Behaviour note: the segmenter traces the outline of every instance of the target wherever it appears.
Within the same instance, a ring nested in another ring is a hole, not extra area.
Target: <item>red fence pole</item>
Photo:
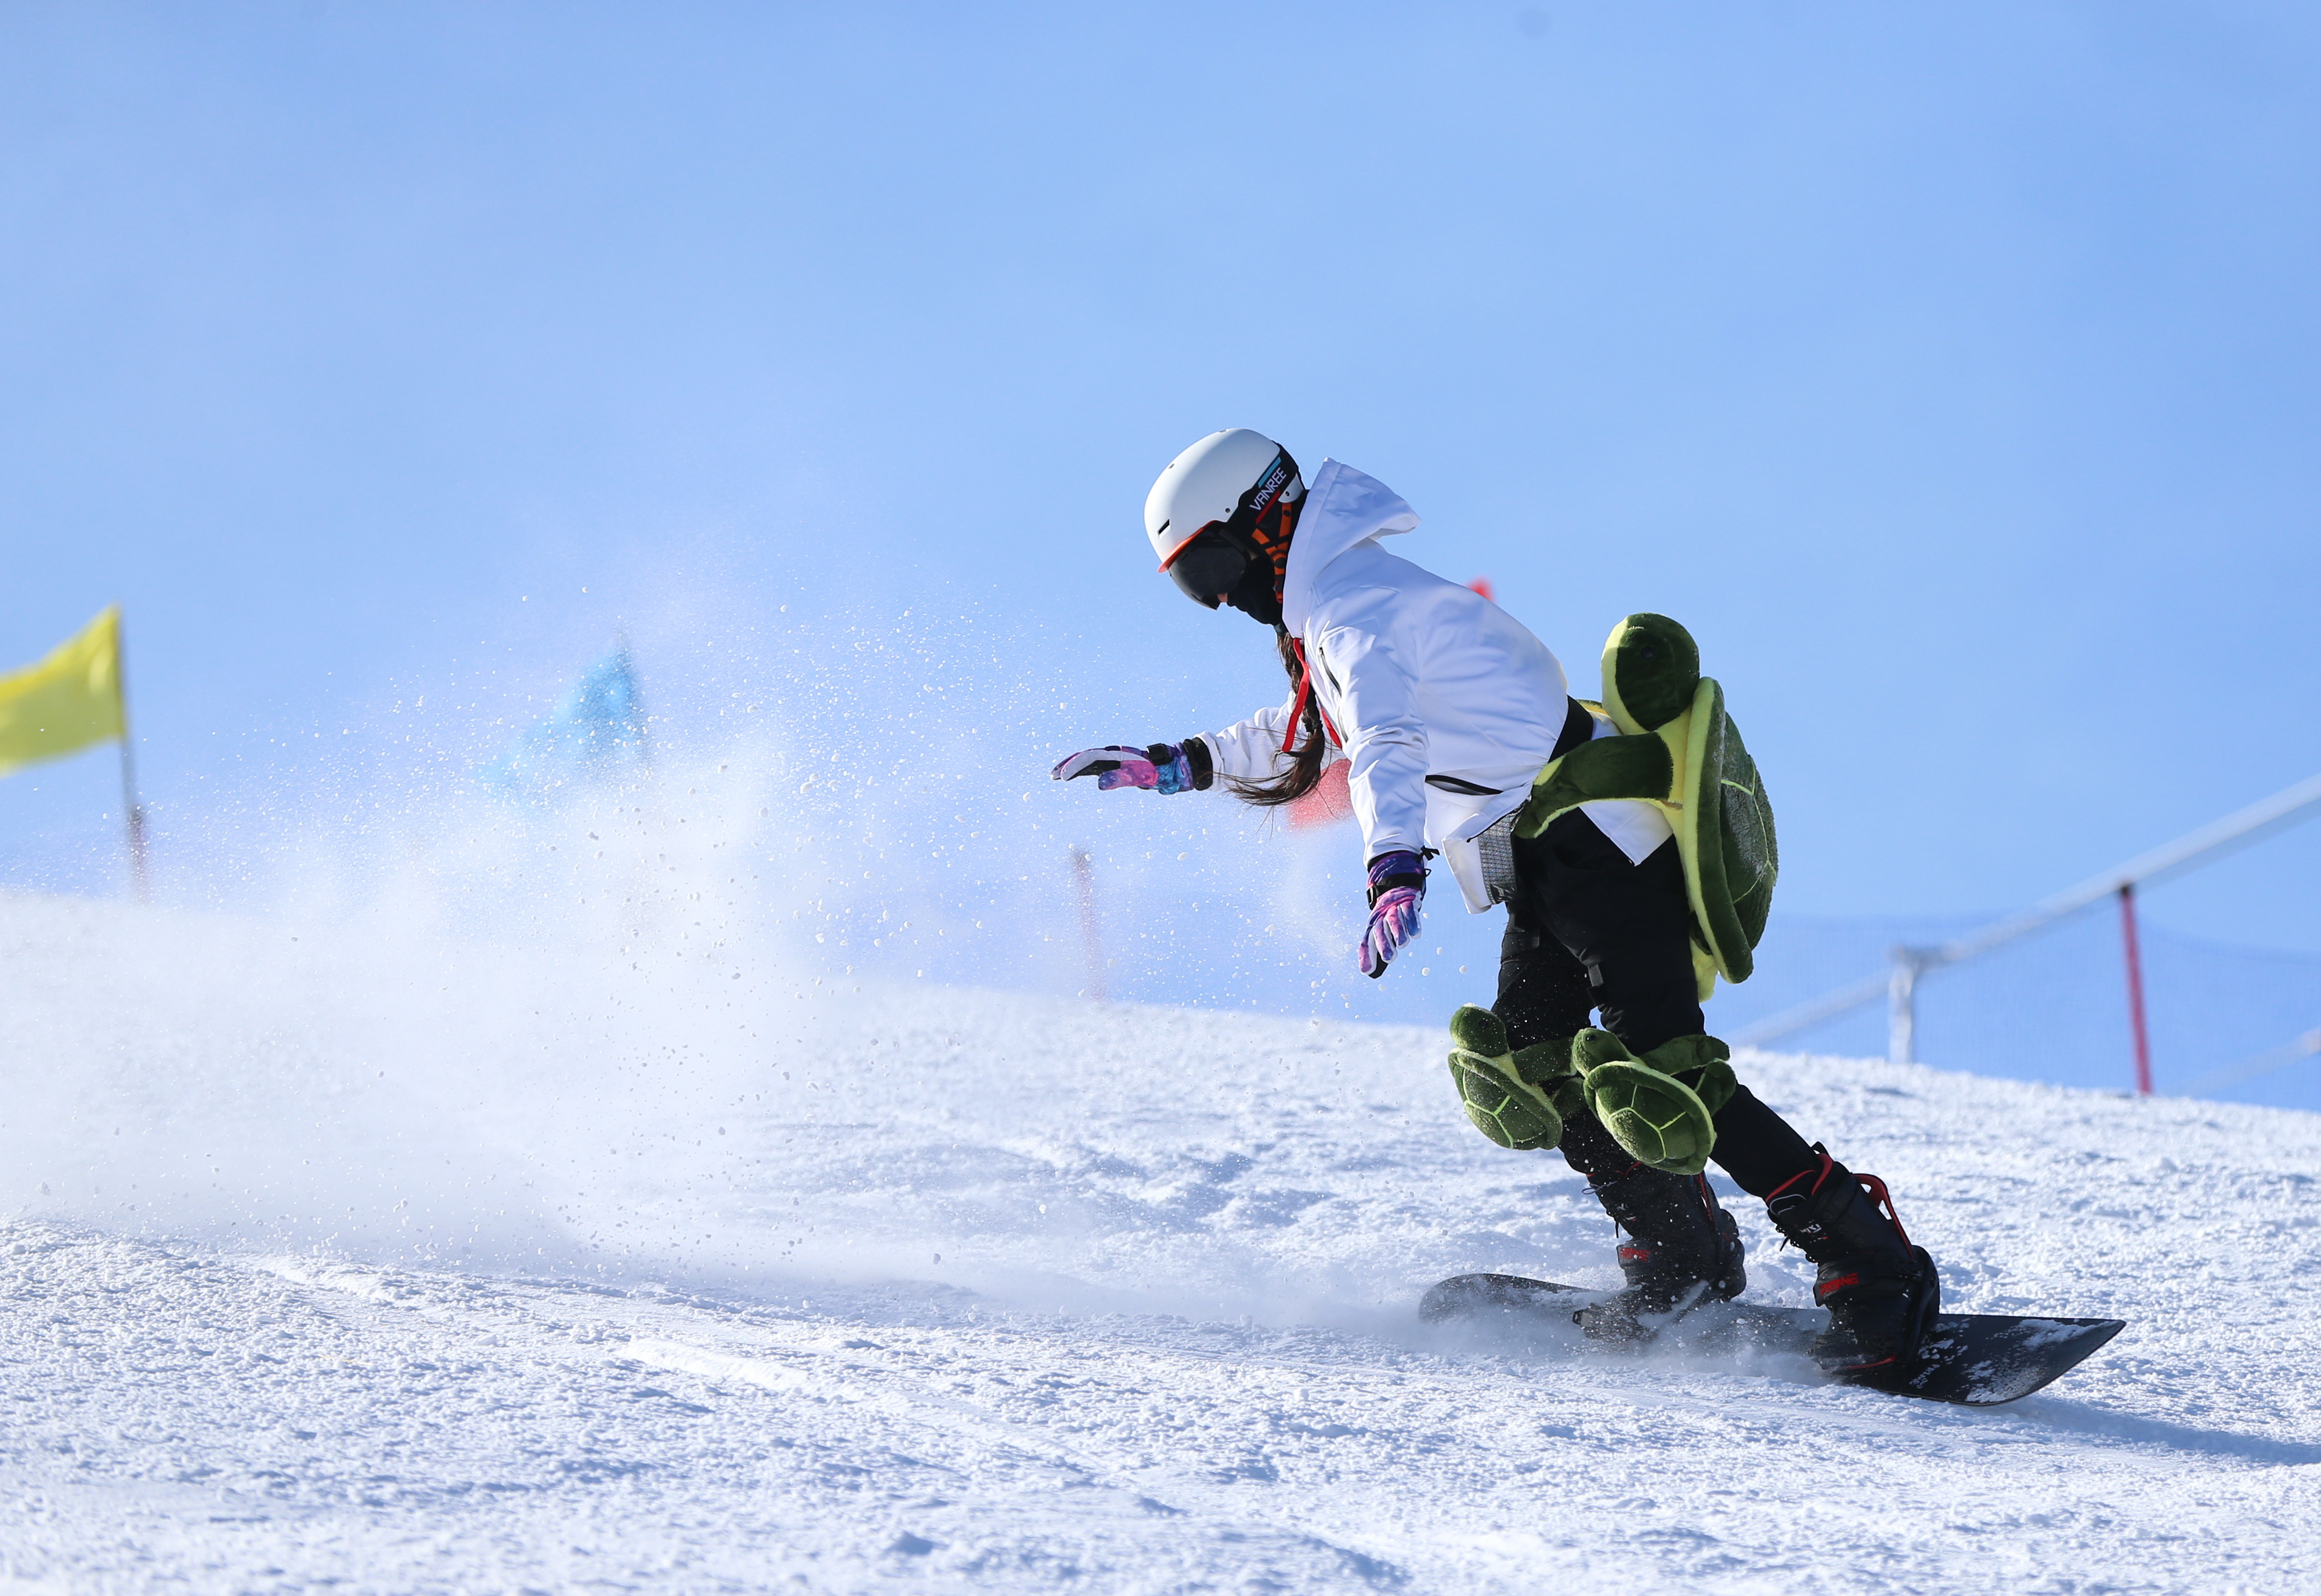
[[[2151,1095],[2153,1090],[2133,883],[2123,884],[2118,891],[2125,959],[2126,977],[2135,1055],[2136,1091],[2143,1095]]]

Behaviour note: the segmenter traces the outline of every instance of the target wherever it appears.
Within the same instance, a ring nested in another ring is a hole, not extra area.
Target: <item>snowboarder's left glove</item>
[[[1370,918],[1358,951],[1358,969],[1373,979],[1382,976],[1392,957],[1416,936],[1426,874],[1417,854],[1397,850],[1380,855],[1368,866]]]
[[[1128,785],[1155,791],[1166,795],[1208,786],[1211,767],[1206,746],[1197,738],[1180,745],[1156,744],[1142,748],[1117,744],[1081,750],[1060,761],[1051,770],[1051,779],[1066,781],[1086,775],[1097,775],[1100,792]]]
[[[1573,1043],[1572,1058],[1596,1116],[1624,1149],[1650,1167],[1683,1175],[1698,1174],[1704,1169],[1717,1137],[1713,1116],[1738,1089],[1724,1042],[1700,1034],[1673,1038],[1637,1058],[1609,1031],[1590,1028],[1580,1032]]]

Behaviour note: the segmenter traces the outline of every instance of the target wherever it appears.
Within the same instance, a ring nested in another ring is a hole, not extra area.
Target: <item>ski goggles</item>
[[[1209,610],[1219,608],[1223,597],[1237,586],[1249,563],[1249,555],[1228,540],[1214,522],[1179,548],[1163,568],[1180,592]]]

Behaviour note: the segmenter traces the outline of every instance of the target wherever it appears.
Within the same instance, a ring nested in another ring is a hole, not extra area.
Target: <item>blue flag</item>
[[[478,779],[503,797],[545,802],[574,787],[596,784],[643,770],[650,763],[646,730],[629,654],[624,645],[593,663],[543,721],[519,734],[498,757],[478,771]]]

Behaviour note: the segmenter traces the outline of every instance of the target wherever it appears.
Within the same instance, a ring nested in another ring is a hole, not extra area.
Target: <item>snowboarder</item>
[[[1503,1147],[1559,1148],[1627,1237],[1617,1256],[1627,1287],[1583,1320],[1593,1337],[1644,1337],[1662,1316],[1740,1294],[1745,1276],[1738,1229],[1699,1172],[1712,1156],[1817,1267],[1815,1298],[1832,1316],[1814,1356],[1838,1374],[1867,1374],[1908,1356],[1935,1315],[1940,1286],[1931,1257],[1910,1243],[1876,1176],[1858,1176],[1800,1135],[1733,1077],[1725,1044],[1706,1034],[1697,917],[1670,815],[1683,807],[1624,796],[1588,799],[1588,784],[1549,780],[1578,748],[1644,730],[1618,699],[1608,651],[1604,707],[1572,699],[1560,662],[1531,632],[1483,596],[1386,551],[1380,540],[1415,529],[1419,517],[1384,485],[1339,461],[1325,461],[1309,490],[1288,452],[1260,433],[1238,428],[1206,436],[1169,464],[1148,495],[1144,525],[1161,569],[1196,603],[1234,609],[1274,632],[1289,697],[1224,730],[1170,743],[1088,748],[1061,760],[1052,776],[1170,793],[1221,788],[1258,807],[1288,804],[1316,787],[1327,762],[1343,757],[1364,844],[1370,913],[1356,964],[1375,978],[1417,934],[1430,859],[1442,857],[1473,910],[1507,904],[1496,1002],[1454,1016],[1452,1072],[1471,1120]],[[1652,672],[1679,671],[1691,640],[1675,623],[1637,615],[1614,638],[1634,698]],[[1596,752],[1653,755],[1661,745],[1647,735]]]

